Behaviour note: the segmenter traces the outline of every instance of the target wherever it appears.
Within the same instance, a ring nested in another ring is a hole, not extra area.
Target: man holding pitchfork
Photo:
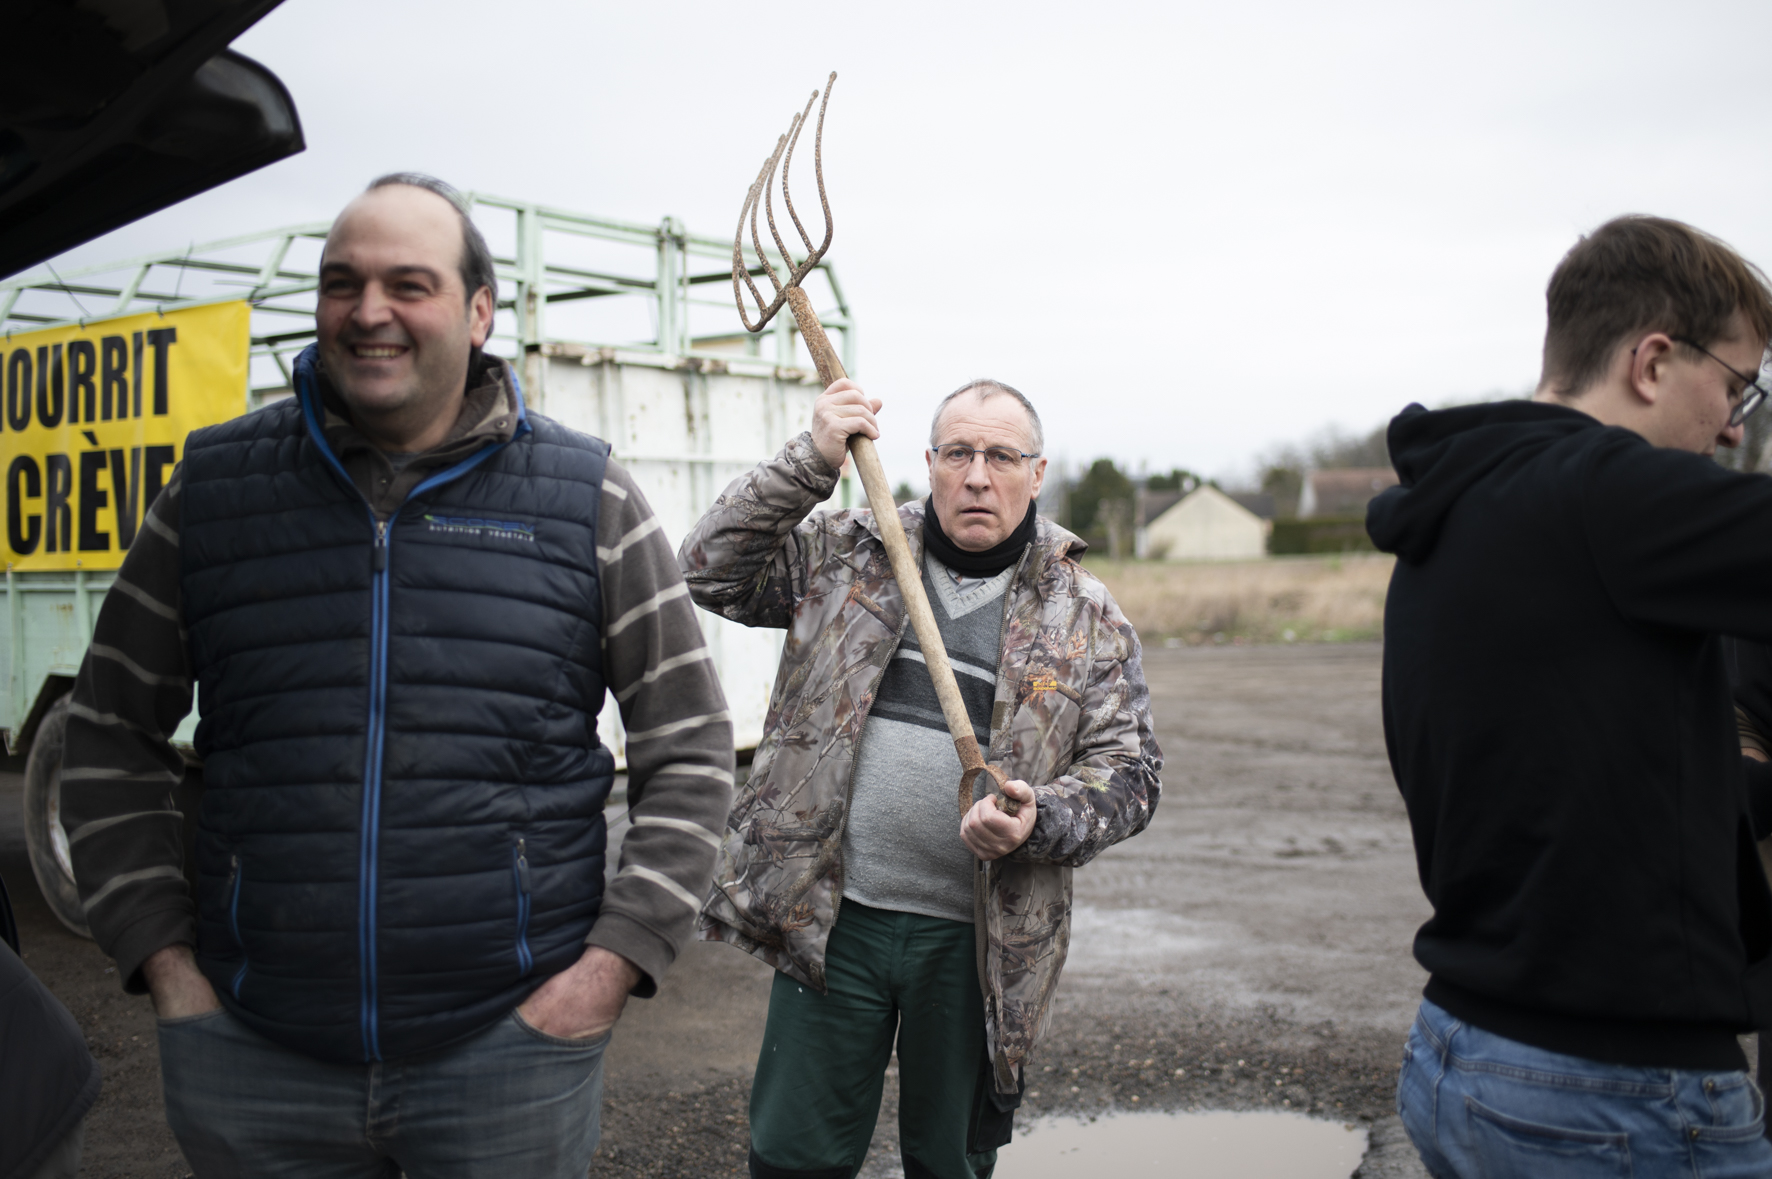
[[[736,944],[778,969],[751,1104],[751,1174],[766,1179],[849,1179],[864,1163],[895,1039],[900,1067],[900,1142],[907,1178],[974,1179],[990,1174],[1022,1092],[1022,1069],[1044,1024],[1068,943],[1071,869],[1147,826],[1159,798],[1162,756],[1154,737],[1137,636],[1103,585],[1077,563],[1084,542],[1035,513],[1045,469],[1040,418],[1024,395],[996,381],[972,381],[940,403],[926,454],[932,495],[898,509],[979,746],[1004,779],[1002,804],[982,773],[959,810],[960,761],[872,511],[814,511],[835,487],[851,434],[877,438],[880,403],[843,378],[817,398],[811,430],[729,486],[683,543],[679,557],[694,600],[733,621],[789,631],[761,745],[729,819],[703,921],[703,936]]]

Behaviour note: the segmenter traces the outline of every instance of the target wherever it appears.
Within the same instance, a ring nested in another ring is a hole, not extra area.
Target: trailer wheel
[[[28,757],[25,775],[24,808],[26,842],[31,866],[42,894],[55,916],[74,933],[91,938],[74,877],[67,834],[61,820],[60,787],[70,696],[63,696],[44,714]]]

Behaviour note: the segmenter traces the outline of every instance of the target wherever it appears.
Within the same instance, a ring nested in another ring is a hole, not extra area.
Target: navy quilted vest
[[[183,609],[202,718],[196,739],[205,777],[198,845],[199,963],[229,1010],[267,1038],[325,1060],[357,1062],[401,1057],[461,1038],[505,1015],[539,984],[578,959],[601,900],[612,754],[597,741],[596,718],[604,700],[596,532],[607,445],[542,418],[521,414],[518,434],[424,480],[380,534],[372,513],[324,442],[310,349],[297,361],[296,398],[189,436],[184,460],[181,535]]]

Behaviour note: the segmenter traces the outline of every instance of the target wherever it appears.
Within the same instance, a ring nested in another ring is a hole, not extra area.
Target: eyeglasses
[[[1765,373],[1751,377],[1741,372],[1693,340],[1680,337],[1671,337],[1676,342],[1690,347],[1704,354],[1743,382],[1740,398],[1729,419],[1729,427],[1739,426],[1763,404],[1771,393],[1764,382]]]
[[[1032,454],[1008,448],[998,447],[976,448],[962,444],[944,444],[930,449],[946,467],[957,471],[970,468],[976,455],[984,454],[988,469],[1001,473],[1013,472],[1021,468],[1025,461],[1040,457],[1038,453]]]

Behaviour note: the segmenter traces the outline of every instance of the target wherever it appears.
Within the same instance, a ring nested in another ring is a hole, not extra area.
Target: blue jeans
[[[1763,1135],[1764,1101],[1745,1071],[1706,1072],[1608,1064],[1535,1048],[1470,1026],[1431,1002],[1423,1002],[1407,1041],[1398,1088],[1398,1112],[1428,1171],[1438,1179],[1672,1179],[1737,1179],[1772,1176],[1772,1144]]]
[[[197,1179],[291,1176],[306,1179],[391,1179],[403,1170],[410,1179],[488,1179],[512,1176],[539,1179],[584,1179],[598,1140],[603,1058],[609,1035],[577,1042],[536,1032],[514,1012],[479,1033],[430,1053],[365,1066],[325,1063],[268,1041],[222,1010],[192,1017],[160,1021],[158,1031],[167,1118]]]

